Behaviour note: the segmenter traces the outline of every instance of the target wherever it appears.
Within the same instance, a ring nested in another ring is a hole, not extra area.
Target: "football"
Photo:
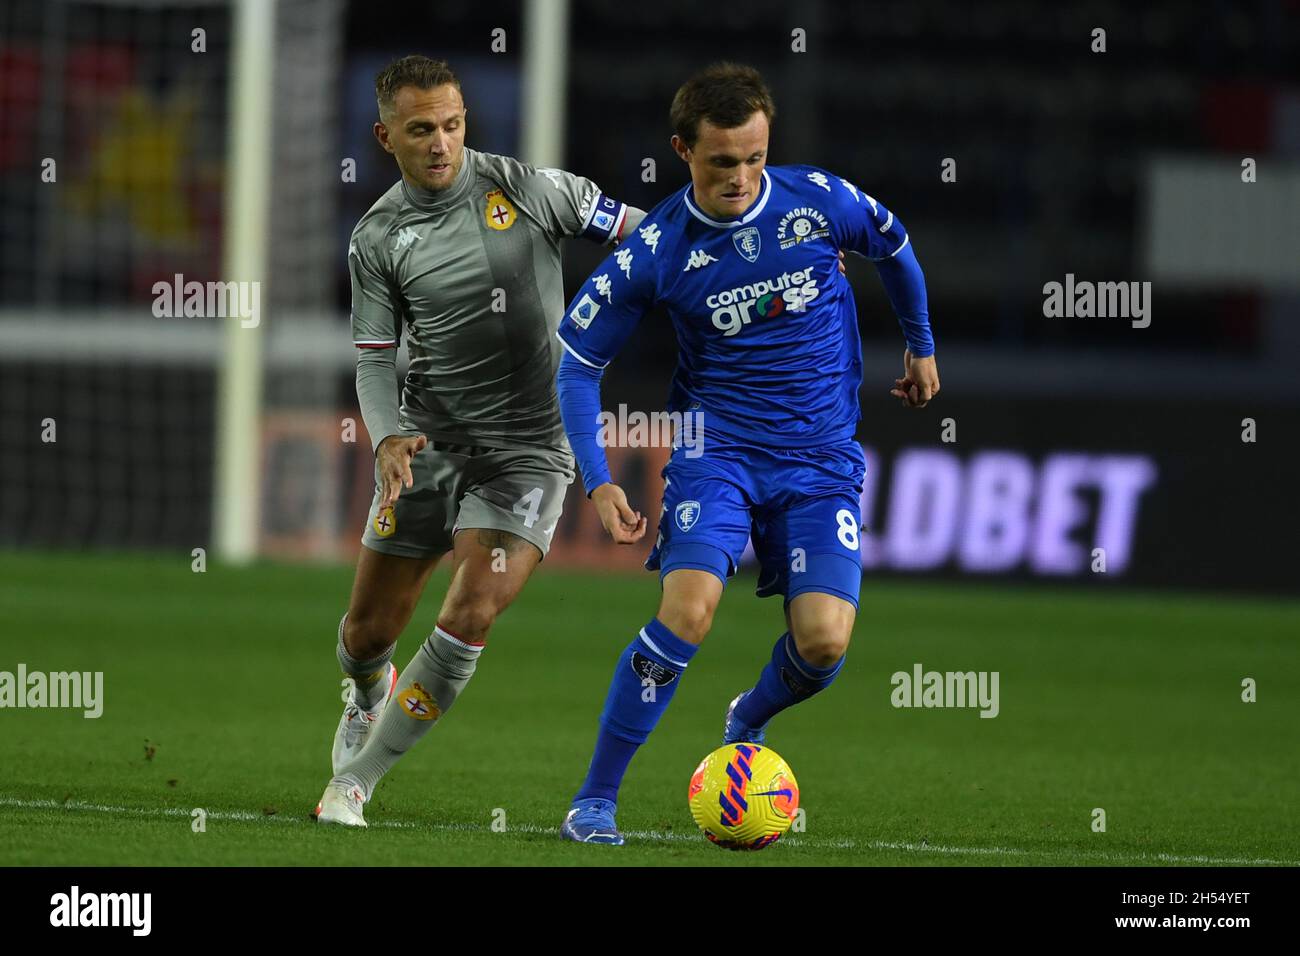
[[[799,806],[799,789],[794,775],[786,762],[771,748],[750,743],[737,743],[724,746],[705,756],[690,778],[688,801],[693,818],[708,839],[719,846],[735,850],[757,850],[769,846],[790,828]]]

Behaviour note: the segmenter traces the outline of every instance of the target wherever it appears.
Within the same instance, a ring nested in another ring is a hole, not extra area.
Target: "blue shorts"
[[[839,597],[857,607],[861,580],[860,501],[865,473],[865,455],[854,439],[808,448],[780,450],[715,438],[704,443],[704,454],[688,458],[689,446],[675,449],[662,472],[665,484],[657,542],[644,566],[660,572],[661,579],[675,569],[690,568],[711,572],[724,582],[734,573],[751,537],[760,566],[757,595],[782,594],[787,604],[802,592],[815,591]]]

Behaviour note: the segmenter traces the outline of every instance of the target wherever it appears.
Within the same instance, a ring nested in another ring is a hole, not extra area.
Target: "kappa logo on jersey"
[[[675,511],[675,522],[682,532],[688,532],[698,520],[702,506],[698,500],[688,500],[677,504]]]
[[[657,255],[657,245],[661,234],[657,224],[653,223],[649,225],[638,229],[639,234],[653,255]]]
[[[397,698],[402,709],[410,716],[415,719],[424,721],[433,720],[440,716],[440,710],[427,690],[419,682],[414,682],[410,687],[398,693]]]
[[[513,225],[517,217],[515,209],[502,190],[489,191],[485,197],[485,206],[484,215],[486,224],[491,228],[498,231],[504,231]]]
[[[737,252],[749,262],[753,264],[758,258],[761,251],[761,238],[758,228],[754,226],[749,226],[736,231],[733,235],[733,243]]]
[[[779,223],[777,233],[778,242],[781,249],[786,250],[798,244],[829,236],[829,228],[827,218],[819,211],[811,207],[799,207],[788,212]]]
[[[689,260],[683,270],[683,272],[689,271],[696,268],[702,268],[713,262],[719,261],[718,260],[702,250],[691,250]]]
[[[373,527],[376,534],[381,537],[389,537],[395,532],[396,528],[395,516],[393,507],[390,506],[385,508],[377,514],[373,522]]]
[[[843,178],[839,178],[839,182],[854,196],[855,202],[860,202],[860,197],[858,189],[851,183]]]
[[[569,316],[578,327],[585,329],[589,327],[591,322],[599,311],[601,306],[585,293],[570,313]]]
[[[393,252],[399,252],[421,238],[411,227],[404,227],[398,233],[395,244],[393,248]]]
[[[807,179],[829,192],[832,190],[825,175],[820,172],[807,173]]]
[[[544,176],[549,180],[553,187],[558,190],[562,188],[562,172],[554,168],[536,167],[536,172]],[[590,197],[586,197],[584,201],[588,201]]]
[[[627,248],[621,248],[615,255],[615,260],[621,270],[622,270],[626,277],[630,279],[630,268],[633,256],[632,251]]]
[[[766,318],[773,318],[787,312],[802,312],[819,294],[817,282],[812,278],[813,266],[802,270],[784,273],[776,278],[746,285],[710,295],[706,299],[706,306],[715,310],[711,316],[713,325],[729,337],[736,334],[757,315]]]
[[[612,286],[608,274],[603,274],[592,279],[598,294],[606,298],[607,302],[612,304]]]

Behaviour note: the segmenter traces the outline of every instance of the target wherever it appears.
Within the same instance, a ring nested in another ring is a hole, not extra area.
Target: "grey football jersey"
[[[397,181],[360,220],[351,236],[348,257],[352,291],[351,321],[354,343],[360,348],[394,348],[405,334],[410,364],[401,396],[400,430],[423,433],[432,439],[499,447],[539,444],[568,449],[553,384],[561,347],[555,333],[565,310],[559,240],[580,235],[605,243],[616,237],[628,209],[604,195],[592,181],[558,169],[535,168],[516,159],[465,149],[463,165],[451,187],[437,193]]]

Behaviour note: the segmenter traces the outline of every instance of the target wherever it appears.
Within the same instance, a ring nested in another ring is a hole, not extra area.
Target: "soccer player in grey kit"
[[[379,779],[449,709],[472,676],[492,623],[517,595],[549,546],[574,469],[553,385],[561,346],[555,334],[565,309],[559,240],[576,236],[610,244],[636,228],[645,213],[604,196],[594,183],[574,175],[464,148],[466,113],[457,79],[445,62],[409,55],[390,64],[375,81],[379,113],[374,135],[397,162],[402,176],[357,223],[348,248],[359,405],[376,454],[376,485],[347,612],[339,623],[337,652],[348,689],[332,752],[333,776],[316,810],[318,822],[365,826],[363,808]],[[389,659],[440,556],[451,551],[454,571],[433,632],[400,675]],[[395,349],[404,333],[411,362],[399,400],[395,371]]]

